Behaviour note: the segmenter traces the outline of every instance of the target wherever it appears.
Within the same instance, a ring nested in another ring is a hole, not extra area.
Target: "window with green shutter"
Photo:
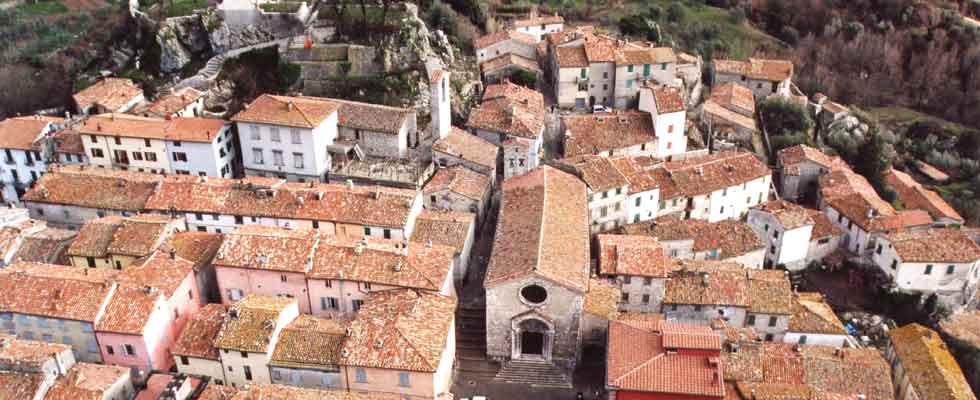
[[[587,70],[584,68],[583,67],[580,71],[580,77],[584,79],[585,78],[587,77]]]
[[[661,69],[664,70],[668,69],[667,68],[667,63],[662,63],[661,65]]]
[[[626,82],[626,86],[627,88],[631,88],[633,83],[633,81],[632,79],[628,79]]]
[[[644,76],[649,76],[650,72],[650,65],[648,64],[644,64]]]
[[[634,66],[632,65],[628,65],[627,70],[627,72],[634,72]]]

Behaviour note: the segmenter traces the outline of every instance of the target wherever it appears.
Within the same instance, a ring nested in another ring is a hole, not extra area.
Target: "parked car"
[[[611,110],[607,106],[599,104],[595,104],[597,105],[593,105],[592,110],[593,113],[597,113],[610,112]]]

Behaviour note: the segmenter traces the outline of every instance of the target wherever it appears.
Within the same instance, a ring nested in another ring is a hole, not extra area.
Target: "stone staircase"
[[[456,320],[457,333],[456,338],[456,345],[457,369],[468,377],[493,378],[497,373],[499,369],[498,365],[487,360],[486,355],[486,312],[484,308],[470,308],[462,307],[457,311]]]
[[[513,360],[508,362],[500,369],[495,378],[496,380],[511,383],[526,384],[533,387],[556,388],[561,388],[570,389],[572,386],[569,380],[561,370],[549,362],[538,361]]]

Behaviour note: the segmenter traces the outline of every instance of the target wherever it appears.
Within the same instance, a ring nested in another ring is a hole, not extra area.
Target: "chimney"
[[[233,308],[228,310],[228,316],[229,318],[234,320],[238,319],[238,310]]]
[[[709,285],[710,280],[709,275],[708,273],[703,273],[702,276],[702,284],[704,287],[708,287]]]
[[[393,271],[396,272],[400,272],[402,267],[402,263],[399,259],[393,267]]]
[[[701,166],[695,168],[695,172],[698,176],[702,176],[703,174],[703,167],[699,167]]]
[[[176,258],[176,250],[173,248],[172,247],[169,251],[169,256],[171,260],[175,260]]]
[[[288,101],[287,104],[287,110],[289,111],[293,111],[294,109],[294,103],[292,101]]]
[[[866,218],[869,219],[869,220],[874,218],[875,214],[875,213],[874,209],[869,208],[866,213]]]
[[[305,198],[301,195],[297,197],[297,201],[300,206],[303,206],[304,204]]]
[[[353,180],[349,179],[347,179],[346,182],[346,184],[349,190],[353,190],[354,186],[354,184]]]

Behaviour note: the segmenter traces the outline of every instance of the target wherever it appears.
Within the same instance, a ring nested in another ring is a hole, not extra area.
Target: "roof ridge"
[[[614,383],[618,384],[626,378],[643,368],[644,368],[655,361],[665,357],[666,352],[662,352],[641,363],[635,367],[625,373],[615,380]]]
[[[436,369],[439,367],[431,364],[428,360],[403,331],[399,324],[405,314],[402,312],[398,314],[396,321],[393,324],[395,329],[401,337],[408,345],[407,347],[411,349],[420,360],[428,367],[432,369]],[[422,294],[417,292],[416,293],[416,297],[411,301],[413,310],[417,307],[422,300]]]
[[[542,258],[542,245],[544,238],[545,219],[548,202],[548,168],[542,167],[541,171],[542,173],[542,217],[538,227],[538,235],[536,255],[534,266],[532,270],[533,272],[537,272]]]

